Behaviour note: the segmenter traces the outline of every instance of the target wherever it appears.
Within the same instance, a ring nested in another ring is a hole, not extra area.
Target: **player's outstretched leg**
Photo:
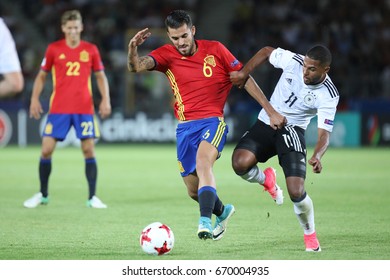
[[[221,239],[225,233],[226,232],[227,224],[231,216],[235,213],[235,209],[233,205],[229,204],[228,204],[224,206],[224,210],[222,214],[221,215],[216,217],[216,219],[213,232],[213,240],[217,241]]]

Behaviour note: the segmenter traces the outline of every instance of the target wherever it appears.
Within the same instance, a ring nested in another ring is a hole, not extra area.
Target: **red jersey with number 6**
[[[192,120],[213,117],[223,117],[223,109],[229,92],[232,86],[229,77],[229,72],[241,70],[242,65],[230,52],[224,45],[216,41],[200,40],[196,40],[198,50],[191,56],[182,56],[173,45],[164,45],[151,52],[149,55],[155,60],[156,64],[155,70],[165,73],[170,82],[175,99],[175,115],[178,120]]]
[[[94,108],[92,95],[91,74],[93,72],[105,70],[97,47],[93,44],[82,40],[77,48],[70,48],[66,43],[64,39],[49,44],[44,58],[41,65],[42,70],[47,72],[52,71],[53,87],[53,92],[50,99],[50,108],[49,113],[58,114],[94,114]]]

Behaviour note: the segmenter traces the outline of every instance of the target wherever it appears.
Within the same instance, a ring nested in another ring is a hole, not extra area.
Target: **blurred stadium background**
[[[0,100],[0,147],[10,145],[26,146],[40,143],[40,128],[42,121],[29,120],[28,111],[33,81],[48,44],[62,37],[60,29],[60,16],[64,10],[77,8],[81,10],[84,21],[84,31],[81,37],[98,45],[105,65],[110,86],[113,114],[110,119],[101,121],[102,143],[154,142],[173,142],[176,123],[171,110],[171,91],[164,75],[160,73],[132,74],[127,71],[127,46],[129,38],[138,30],[148,26],[154,34],[140,50],[145,53],[167,41],[163,21],[170,10],[181,8],[189,11],[197,28],[197,39],[214,39],[223,42],[240,61],[245,62],[260,48],[267,45],[278,46],[302,53],[315,43],[323,43],[332,50],[333,62],[330,75],[339,90],[341,98],[330,145],[342,147],[377,146],[390,145],[390,0],[329,0],[309,1],[287,0],[260,1],[250,0],[136,0],[129,1],[109,0],[0,0],[0,13],[11,30],[15,39],[26,82],[23,93],[19,96]],[[229,141],[235,142],[256,118],[260,108],[247,94],[233,87],[226,108],[226,118],[230,128]],[[266,94],[270,95],[281,73],[271,67],[264,66],[253,74]],[[312,122],[307,131],[308,145],[313,144],[316,138],[316,124]],[[41,101],[47,110],[52,87],[49,79]],[[74,135],[70,134],[62,146],[77,144]],[[94,102],[99,103],[97,96]]]

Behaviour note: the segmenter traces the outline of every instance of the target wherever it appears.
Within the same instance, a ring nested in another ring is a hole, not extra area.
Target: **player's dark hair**
[[[314,60],[315,60],[319,61],[321,65],[325,66],[329,66],[330,65],[332,61],[332,57],[331,53],[328,48],[322,45],[315,45],[307,51],[306,56]]]
[[[165,25],[168,31],[168,27],[174,29],[176,29],[180,27],[185,24],[187,24],[188,28],[191,28],[193,24],[192,25],[192,20],[190,16],[186,11],[182,10],[175,10],[171,12],[170,12],[167,17],[165,21]]]
[[[82,17],[80,12],[77,10],[69,10],[64,12],[61,18],[61,23],[62,25],[66,24],[67,21],[78,20],[82,21]]]

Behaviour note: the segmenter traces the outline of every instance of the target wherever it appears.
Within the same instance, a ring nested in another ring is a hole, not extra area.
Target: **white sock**
[[[294,211],[297,217],[300,224],[304,231],[304,234],[308,235],[314,233],[315,231],[314,214],[314,210],[313,203],[309,195],[306,195],[305,199],[299,202],[294,202]]]
[[[262,170],[260,170],[256,165],[250,169],[247,173],[241,176],[243,179],[249,182],[263,184],[265,180],[265,175]]]

